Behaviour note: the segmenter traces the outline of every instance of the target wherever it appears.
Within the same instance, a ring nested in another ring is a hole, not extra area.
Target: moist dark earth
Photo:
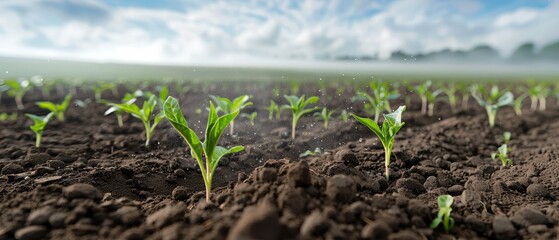
[[[36,91],[29,92],[24,98],[25,110],[18,111],[12,99],[6,96],[1,100],[0,112],[20,112],[16,121],[0,121],[0,239],[326,239],[557,239],[559,230],[559,108],[555,99],[549,98],[547,111],[530,111],[528,100],[522,116],[517,116],[511,107],[500,109],[494,128],[489,128],[485,111],[471,99],[467,108],[453,113],[443,98],[436,105],[435,116],[429,117],[420,114],[420,102],[416,95],[401,89],[402,99],[390,102],[393,108],[404,104],[404,96],[412,99],[402,117],[406,124],[397,135],[388,181],[384,176],[384,149],[372,132],[352,119],[345,123],[337,118],[342,109],[365,116],[362,103],[351,101],[356,84],[332,82],[325,89],[316,83],[303,83],[297,94],[316,95],[322,98],[316,106],[334,109],[336,118],[326,130],[312,115],[301,118],[295,142],[290,137],[290,113],[284,112],[279,120],[268,120],[266,108],[270,99],[285,103],[282,95],[293,92],[287,83],[230,82],[222,83],[200,83],[170,84],[170,95],[178,98],[188,121],[199,133],[204,129],[208,94],[230,97],[246,94],[252,95],[254,104],[242,112],[259,112],[254,126],[245,119],[237,118],[234,136],[225,133],[219,144],[224,146],[243,145],[247,150],[222,159],[215,175],[210,204],[206,203],[202,177],[186,144],[165,119],[157,128],[150,147],[144,147],[143,124],[137,119],[125,115],[125,127],[118,127],[115,116],[104,116],[105,105],[92,102],[85,109],[72,104],[66,115],[66,122],[51,121],[45,130],[41,148],[34,148],[35,136],[28,127],[31,122],[22,113],[46,114],[33,103],[40,100],[61,101],[64,95],[53,90],[49,98]],[[437,196],[448,193],[454,197],[452,216],[456,226],[447,234],[442,227],[433,230],[428,227],[438,212]],[[506,131],[513,133],[510,144],[513,166],[504,167],[489,157],[502,143],[500,136]],[[108,91],[103,94],[104,99],[118,101],[127,89],[120,85],[117,96]],[[73,99],[93,98],[93,92],[79,88]],[[302,152],[319,147],[323,153],[307,157],[298,157]]]

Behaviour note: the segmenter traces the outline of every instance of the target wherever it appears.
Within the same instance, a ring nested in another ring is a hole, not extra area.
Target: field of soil
[[[271,98],[280,103],[286,103],[282,96],[291,92],[288,84],[246,82],[228,83],[198,83],[184,87],[169,85],[171,95],[179,99],[189,125],[202,133],[206,123],[205,116],[210,94],[232,98],[244,94],[252,95],[254,104],[242,112],[259,112],[254,126],[241,117],[236,120],[235,135],[224,134],[219,144],[223,146],[244,145],[245,151],[227,156],[221,161],[214,178],[211,203],[206,203],[202,176],[184,141],[165,119],[157,128],[150,147],[145,147],[143,124],[137,119],[125,115],[125,127],[118,127],[115,115],[104,116],[105,105],[92,102],[85,109],[72,104],[66,115],[66,122],[51,121],[45,130],[41,147],[35,148],[35,136],[29,128],[30,122],[22,113],[46,114],[33,103],[42,100],[62,101],[64,96],[53,91],[48,99],[38,91],[29,92],[24,98],[25,110],[17,111],[13,99],[5,96],[1,99],[0,112],[20,112],[17,121],[0,121],[0,239],[166,239],[484,239],[559,239],[559,106],[556,99],[548,98],[548,110],[531,112],[527,99],[523,115],[518,117],[510,106],[499,110],[495,128],[489,128],[485,112],[471,97],[468,108],[453,114],[445,101],[437,103],[434,116],[428,117],[420,113],[420,102],[417,96],[402,89],[401,94],[412,98],[402,118],[406,126],[397,134],[388,181],[384,176],[384,151],[376,136],[368,129],[352,119],[347,122],[335,119],[327,129],[310,115],[300,119],[296,141],[290,138],[290,113],[284,112],[280,121],[268,120],[266,108]],[[316,83],[301,84],[299,94],[321,96],[318,106],[336,110],[336,118],[343,108],[364,117],[363,105],[350,99],[356,92],[349,84],[332,83],[324,90]],[[443,194],[454,195],[452,216],[456,226],[447,234],[442,228],[430,229],[429,225],[438,213],[437,197]],[[503,143],[499,137],[506,131],[513,133],[510,144],[513,166],[503,167],[489,156]],[[127,89],[120,85],[118,97],[108,91],[103,94],[104,99],[119,101]],[[91,91],[78,89],[74,99],[94,98]],[[321,148],[322,154],[300,158],[299,153]],[[404,103],[403,97],[390,103],[393,108]],[[280,88],[279,95],[274,95],[273,88]]]

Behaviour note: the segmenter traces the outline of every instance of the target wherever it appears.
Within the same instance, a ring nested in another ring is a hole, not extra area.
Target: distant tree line
[[[391,55],[388,60],[400,62],[507,62],[516,63],[539,62],[559,62],[559,41],[544,45],[539,51],[534,44],[529,42],[521,45],[508,57],[504,57],[495,49],[487,45],[480,45],[468,50],[457,50],[445,49],[438,51],[413,55],[400,50],[394,51]],[[356,56],[346,55],[336,57],[335,60],[344,61],[376,61],[380,59],[376,56]]]

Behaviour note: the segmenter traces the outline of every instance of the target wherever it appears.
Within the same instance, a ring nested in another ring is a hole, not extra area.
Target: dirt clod
[[[511,221],[505,216],[501,215],[498,215],[494,217],[492,224],[493,229],[495,236],[495,238],[500,240],[515,239],[517,238],[517,232]]]
[[[25,170],[21,165],[14,163],[8,163],[1,169],[1,173],[2,175],[15,174],[21,173],[25,171]]]
[[[100,200],[102,199],[102,195],[100,191],[95,187],[89,184],[77,183],[64,188],[63,192],[65,197],[71,200],[71,199],[82,198],[86,198],[94,200]]]
[[[355,182],[351,177],[344,175],[336,175],[331,178],[327,180],[326,193],[330,201],[342,203],[350,203],[354,198],[356,191],[356,186]]]
[[[228,240],[251,239],[279,239],[281,228],[276,208],[270,202],[265,201],[255,206],[246,208],[237,223],[232,228],[227,237]]]
[[[19,240],[38,240],[42,239],[47,235],[49,231],[47,227],[43,226],[33,225],[34,226],[29,226],[19,229],[15,234],[15,238]]]
[[[315,237],[320,236],[327,232],[329,227],[329,223],[327,218],[319,211],[315,211],[306,217],[301,227],[300,232],[302,236],[309,237]]]
[[[288,171],[288,182],[290,186],[295,187],[307,187],[311,185],[311,177],[308,163],[305,161],[300,161],[291,166]]]
[[[541,184],[533,183],[527,187],[526,191],[528,194],[529,195],[536,197],[546,198],[550,197],[550,193],[547,187]]]

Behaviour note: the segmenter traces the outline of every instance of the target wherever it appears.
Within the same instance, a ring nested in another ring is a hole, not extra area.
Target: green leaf
[[[212,175],[218,165],[218,164],[222,157],[228,154],[236,153],[244,150],[244,146],[236,146],[232,148],[228,149],[220,146],[216,146],[212,155],[211,160],[210,167]]]
[[[376,134],[379,139],[384,139],[384,135],[380,128],[376,122],[368,118],[362,117],[360,117],[354,114],[351,114],[356,120],[367,127]]]
[[[171,124],[179,133],[185,140],[191,149],[191,153],[198,162],[203,171],[201,172],[205,172],[205,169],[202,163],[203,151],[202,143],[196,134],[193,130],[189,128],[180,108],[178,101],[172,97],[168,97],[164,104],[164,110],[165,116]]]

